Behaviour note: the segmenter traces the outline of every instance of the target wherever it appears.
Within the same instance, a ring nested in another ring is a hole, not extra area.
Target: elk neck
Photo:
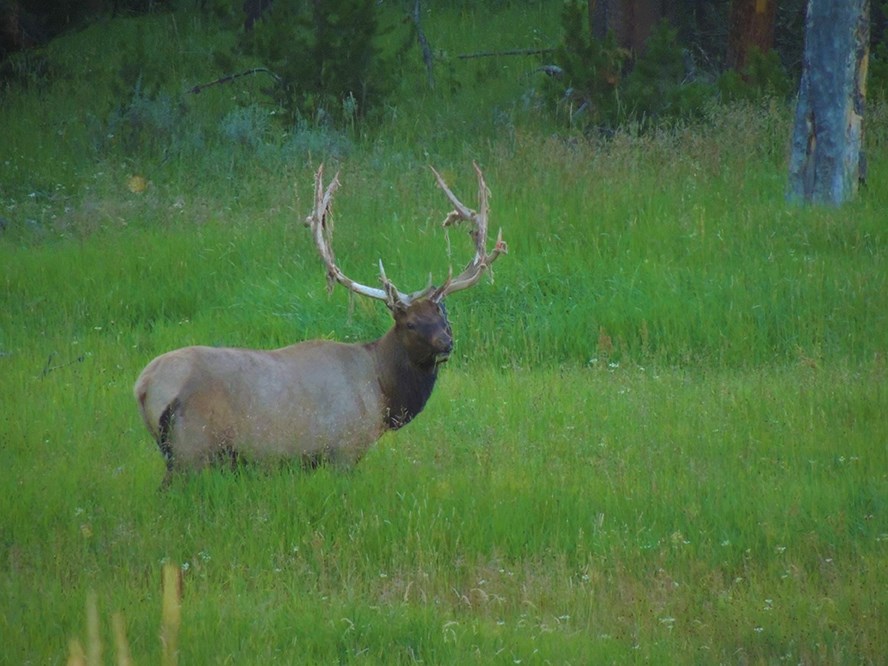
[[[407,350],[399,340],[393,326],[383,337],[366,345],[369,351],[374,354],[379,385],[382,392],[385,406],[384,420],[387,427],[394,430],[405,425],[421,412],[432,392],[437,378],[437,366],[434,362],[424,365],[419,365],[411,361]]]

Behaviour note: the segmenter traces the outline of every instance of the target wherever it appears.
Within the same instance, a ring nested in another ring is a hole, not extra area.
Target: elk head
[[[381,259],[379,263],[381,287],[372,287],[358,283],[346,276],[336,263],[331,242],[333,227],[330,209],[333,195],[339,186],[338,173],[325,189],[323,182],[323,164],[315,175],[315,206],[305,223],[311,228],[317,249],[325,264],[329,290],[338,282],[356,294],[383,301],[392,313],[395,325],[384,337],[370,344],[378,358],[379,382],[387,403],[385,419],[389,428],[400,428],[422,410],[434,386],[438,365],[449,358],[452,348],[452,334],[443,301],[446,296],[474,285],[497,258],[508,250],[500,230],[492,251],[486,249],[489,206],[489,192],[478,164],[473,164],[478,182],[478,211],[472,210],[459,201],[436,170],[431,169],[437,182],[454,208],[446,217],[442,225],[446,228],[466,222],[471,225],[470,234],[474,242],[474,256],[459,275],[453,277],[452,268],[442,286],[436,287],[430,284],[421,290],[409,293],[400,291],[387,276]]]

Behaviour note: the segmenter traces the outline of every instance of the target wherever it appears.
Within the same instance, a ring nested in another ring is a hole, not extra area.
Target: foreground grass
[[[798,367],[786,370],[704,373],[631,369],[542,370],[511,372],[448,369],[428,411],[405,431],[385,438],[353,473],[243,470],[239,475],[209,473],[181,480],[165,495],[156,492],[163,464],[135,423],[125,385],[131,373],[106,367],[99,382],[86,364],[24,379],[5,412],[2,513],[4,519],[3,630],[7,663],[43,663],[60,658],[70,637],[82,633],[86,592],[96,590],[102,614],[123,611],[133,653],[146,663],[157,662],[161,562],[180,562],[186,579],[180,644],[183,663],[271,662],[581,663],[628,660],[877,663],[884,652],[886,564],[886,396],[884,368]]]

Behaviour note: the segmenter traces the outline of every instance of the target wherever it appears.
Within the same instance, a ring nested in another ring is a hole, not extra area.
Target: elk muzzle
[[[449,326],[435,337],[432,344],[435,351],[434,358],[436,365],[446,362],[453,350],[453,341],[451,332]]]

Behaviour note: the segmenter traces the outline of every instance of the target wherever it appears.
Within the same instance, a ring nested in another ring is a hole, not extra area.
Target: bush
[[[9,89],[15,87],[25,89],[31,88],[39,90],[46,88],[55,75],[48,59],[42,49],[32,49],[18,52],[0,61],[0,92],[4,92]]]
[[[721,98],[723,102],[744,101],[753,101],[766,97],[786,98],[793,92],[793,84],[781,63],[779,56],[775,50],[764,54],[759,49],[752,48],[749,54],[748,64],[742,71],[728,70],[719,77],[718,87]]]
[[[629,119],[687,117],[701,115],[714,93],[711,84],[694,80],[687,52],[678,41],[677,32],[665,20],[659,24],[648,40],[645,51],[634,63],[630,63],[630,53],[617,45],[614,35],[610,32],[602,41],[592,37],[587,23],[587,12],[582,4],[572,2],[565,5],[562,16],[564,32],[563,42],[556,51],[556,61],[562,75],[555,84],[550,84],[550,98],[554,98],[559,112],[567,112],[569,123],[585,128],[594,127],[612,129]]]
[[[618,47],[613,34],[609,33],[603,41],[592,37],[588,25],[587,14],[582,5],[575,2],[567,2],[562,11],[563,41],[556,51],[555,60],[562,73],[557,79],[551,79],[549,95],[554,100],[558,114],[563,114],[570,123],[585,126],[613,126],[617,121],[618,112],[616,91],[621,79],[623,66],[630,55],[627,50]]]
[[[392,80],[391,69],[385,67],[378,42],[380,34],[377,3],[373,0],[332,0],[322,3],[304,3],[297,0],[278,0],[244,36],[240,45],[244,53],[254,56],[280,77],[279,84],[270,91],[291,124],[301,119],[328,125],[343,126],[353,125],[383,100]]]
[[[110,113],[104,126],[99,128],[95,143],[99,151],[103,153],[109,150],[120,150],[124,155],[145,154],[156,156],[162,156],[180,152],[186,139],[193,141],[195,133],[193,127],[186,121],[187,109],[183,103],[179,102],[164,92],[148,93],[143,90],[141,82],[137,80],[130,102],[115,109]]]
[[[645,51],[637,60],[634,67],[620,88],[623,116],[627,114],[649,118],[692,117],[700,115],[713,95],[712,85],[691,79],[686,53],[678,41],[677,32],[664,20],[655,29],[648,40]]]
[[[874,102],[884,102],[888,97],[888,45],[881,43],[872,51],[870,59],[867,86],[870,99]]]
[[[677,31],[664,19],[652,32],[642,53],[632,62],[628,52],[618,46],[611,32],[602,41],[592,37],[588,25],[586,8],[583,3],[568,2],[562,13],[563,40],[556,52],[556,62],[562,75],[549,84],[549,94],[560,114],[566,111],[569,123],[588,129],[592,127],[613,129],[628,120],[649,119],[691,119],[703,116],[717,94],[724,102],[753,101],[766,97],[785,98],[793,92],[793,84],[775,51],[764,54],[753,49],[746,67],[740,72],[726,71],[713,82],[714,76],[698,76],[689,51],[679,40]]]

